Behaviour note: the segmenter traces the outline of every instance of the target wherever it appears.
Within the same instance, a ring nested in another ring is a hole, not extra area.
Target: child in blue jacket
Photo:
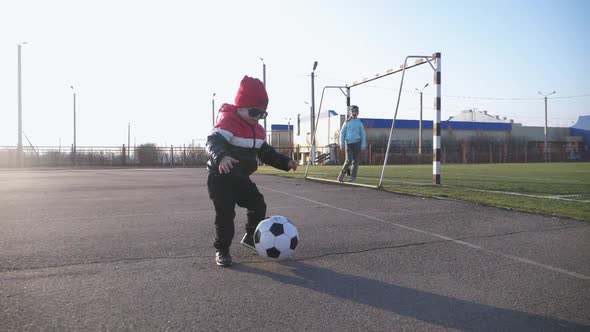
[[[350,182],[355,182],[357,177],[358,167],[358,161],[361,150],[365,151],[366,145],[366,135],[362,121],[358,119],[359,107],[355,105],[351,105],[349,108],[351,114],[342,127],[340,135],[340,140],[341,148],[346,147],[346,160],[342,168],[340,173],[337,178],[342,183],[345,175],[351,167],[350,175]]]

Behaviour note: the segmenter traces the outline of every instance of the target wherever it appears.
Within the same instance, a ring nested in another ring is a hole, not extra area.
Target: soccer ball
[[[255,231],[254,236],[254,242],[256,250],[261,256],[279,260],[286,259],[292,255],[298,244],[298,232],[295,226],[286,218],[282,216],[272,216],[260,222]]]

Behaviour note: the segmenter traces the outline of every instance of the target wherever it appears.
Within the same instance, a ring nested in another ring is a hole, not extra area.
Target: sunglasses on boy
[[[268,114],[265,110],[257,108],[249,108],[248,111],[248,115],[251,117],[259,117],[259,119],[264,119],[266,118]]]

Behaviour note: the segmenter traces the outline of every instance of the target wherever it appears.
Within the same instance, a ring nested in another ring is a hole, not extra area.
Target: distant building
[[[270,144],[277,149],[287,149],[294,146],[294,135],[293,131],[294,127],[293,124],[287,125],[289,124],[271,124],[271,133],[266,135],[270,137]]]
[[[577,122],[571,128],[571,134],[574,136],[582,137],[586,143],[586,144],[590,144],[590,115],[585,115],[579,117]]]
[[[442,147],[450,150],[457,149],[464,149],[477,145],[481,148],[490,144],[497,146],[519,146],[519,150],[526,149],[532,151],[524,158],[534,162],[533,154],[537,155],[542,149],[545,139],[545,127],[524,126],[504,117],[490,115],[487,111],[465,110],[459,114],[451,117],[446,121],[441,121],[441,137]],[[584,159],[588,154],[588,145],[590,141],[590,116],[581,116],[574,127],[549,127],[547,131],[547,139],[550,152],[559,155],[554,157],[563,160],[573,160]],[[293,135],[293,127],[289,132],[286,125],[278,126],[273,124],[272,131],[272,146],[284,148],[290,147],[297,155],[298,159],[306,160],[309,155],[310,137],[308,130],[301,130],[301,135]],[[391,139],[397,149],[402,149],[408,154],[417,153],[420,120],[396,119],[395,125]],[[371,147],[373,153],[386,147],[392,123],[392,119],[359,118],[365,125],[367,136],[367,142]],[[316,148],[318,154],[331,152],[327,144],[339,144],[338,137],[339,129],[345,121],[345,115],[340,115],[339,121],[333,121],[327,132],[326,125],[318,129]],[[422,152],[429,155],[432,149],[433,129],[433,121],[426,120],[422,122]]]
[[[495,116],[491,115],[486,111],[479,111],[475,109],[469,109],[467,110],[463,110],[460,114],[450,117],[447,121],[455,121],[478,122],[496,122],[513,123],[513,120],[509,119],[505,117],[501,118],[497,115]]]

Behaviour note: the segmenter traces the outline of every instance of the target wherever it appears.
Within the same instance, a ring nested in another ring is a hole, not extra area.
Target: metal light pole
[[[311,165],[314,165],[315,161],[315,149],[316,151],[315,140],[315,90],[314,85],[315,71],[318,65],[318,61],[314,61],[313,68],[311,75],[311,114],[310,118],[311,126],[311,150],[310,155]]]
[[[310,103],[306,101],[303,102],[307,105],[308,105],[309,109],[311,114],[313,114],[313,111]],[[310,145],[311,145],[312,139],[311,132],[310,135]],[[310,148],[310,160],[311,158],[311,147]],[[313,123],[311,126],[313,132]]]
[[[289,157],[292,157],[291,149],[292,147],[292,132],[290,123],[291,119],[292,118],[284,118],[288,123],[288,149]]]
[[[130,121],[128,124],[128,133],[127,150],[127,160],[129,160],[130,156]]]
[[[266,91],[266,66],[262,57],[260,57],[261,62],[262,60],[263,66],[263,85]],[[266,132],[267,126],[267,121],[265,117],[264,119],[263,126]]]
[[[554,91],[548,94],[543,94],[542,92],[538,91],[538,95],[539,94],[544,96],[545,115],[544,136],[544,160],[545,162],[549,161],[548,147],[547,132],[547,96],[557,93]]]
[[[419,91],[416,87],[415,90],[420,92],[420,112],[419,123],[418,142],[418,154],[422,156],[423,127],[423,91],[429,84],[430,83],[426,83],[426,85],[420,90]]]
[[[77,157],[76,130],[76,94],[75,90],[73,86],[69,86],[73,91],[73,142],[73,158],[74,166],[77,166]]]
[[[18,167],[23,167],[23,160],[22,137],[22,80],[21,51],[22,45],[27,44],[27,42],[23,42],[18,44],[17,43],[18,72],[18,76],[17,80],[18,84],[18,128],[17,153]]]
[[[328,139],[327,141],[328,147],[330,144],[330,137],[331,139],[330,131],[331,113],[330,115],[331,110],[328,110],[328,116],[327,121],[328,121],[327,125],[328,129],[327,131],[328,135]]]
[[[212,125],[214,128],[215,124],[215,97],[216,93],[214,92],[212,96]]]

